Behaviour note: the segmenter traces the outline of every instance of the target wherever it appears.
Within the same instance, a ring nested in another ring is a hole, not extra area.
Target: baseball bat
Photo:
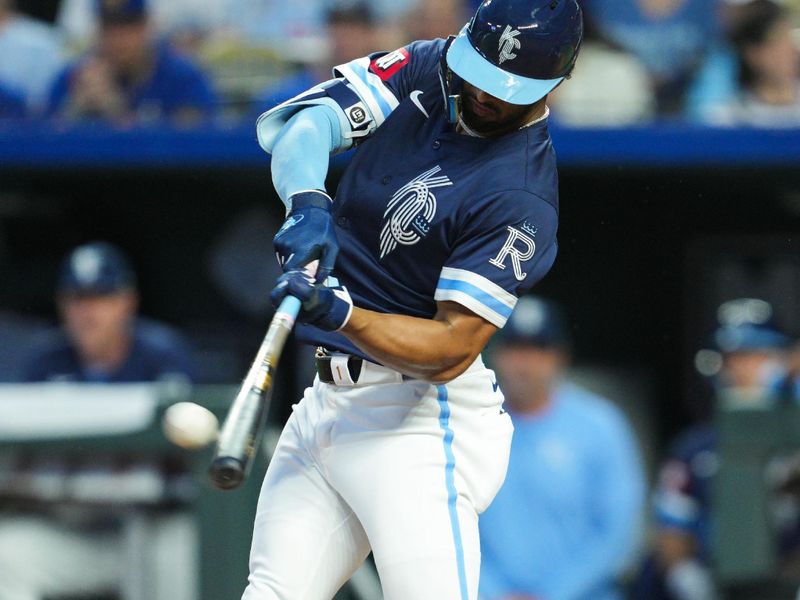
[[[254,360],[231,406],[223,424],[209,472],[213,483],[218,489],[229,490],[237,488],[247,477],[257,453],[267,417],[275,372],[283,348],[301,307],[301,301],[288,295],[278,307]]]

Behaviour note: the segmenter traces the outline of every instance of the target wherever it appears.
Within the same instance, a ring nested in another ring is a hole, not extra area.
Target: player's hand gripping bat
[[[224,490],[236,489],[247,476],[257,453],[267,417],[275,372],[282,350],[301,308],[300,300],[288,295],[281,303],[273,317],[265,337],[228,413],[221,430],[213,460],[209,472],[215,486]],[[317,266],[316,261],[306,269],[313,274]]]

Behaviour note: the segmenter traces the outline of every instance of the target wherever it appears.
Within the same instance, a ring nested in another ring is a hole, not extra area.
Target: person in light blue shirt
[[[64,65],[65,57],[65,48],[59,32],[50,25],[27,16],[17,9],[15,0],[0,0],[0,86],[21,97],[24,113],[29,116],[36,117],[40,116],[46,102],[48,90],[57,75]],[[19,111],[16,107],[14,113],[8,113],[4,116],[19,116]],[[13,103],[18,106],[19,101]]]
[[[506,481],[491,506],[480,518],[481,558],[480,600],[615,600],[622,597],[616,580],[636,547],[646,487],[638,446],[630,426],[622,412],[608,400],[561,379],[569,356],[569,337],[562,311],[553,303],[529,296],[521,298],[506,327],[499,333],[494,364],[515,429]]]

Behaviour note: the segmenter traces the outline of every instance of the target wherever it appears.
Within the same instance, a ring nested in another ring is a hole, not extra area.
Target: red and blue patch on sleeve
[[[406,48],[399,48],[399,49],[372,60],[370,64],[370,70],[382,80],[387,81],[410,62],[410,55]]]

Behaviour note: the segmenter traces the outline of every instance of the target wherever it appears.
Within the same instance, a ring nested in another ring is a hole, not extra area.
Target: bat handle
[[[290,317],[294,321],[299,313],[301,306],[301,301],[293,296],[286,296],[277,309],[275,313],[283,313]]]

